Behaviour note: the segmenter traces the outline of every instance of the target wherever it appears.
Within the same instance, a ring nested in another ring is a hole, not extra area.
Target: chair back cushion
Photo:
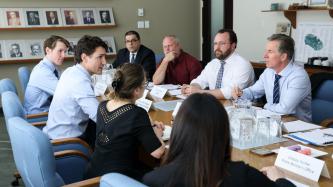
[[[121,174],[117,173],[111,173],[103,175],[100,181],[100,187],[121,187],[125,186],[136,187],[147,187],[147,186],[133,179]]]
[[[46,135],[41,131],[35,127],[28,123],[23,119],[19,117],[15,117],[8,120],[8,130],[12,146],[13,153],[16,166],[24,182],[25,186],[30,187],[38,186],[43,187],[58,187],[64,185],[64,183],[60,176],[56,172],[55,161],[52,150],[50,141]]]
[[[23,94],[25,93],[26,88],[29,81],[30,75],[31,72],[29,68],[25,66],[21,67],[18,70],[18,76],[20,83]]]
[[[318,87],[312,97],[312,121],[317,124],[321,123],[324,119],[333,118],[333,80],[324,80]]]
[[[8,120],[12,117],[20,117],[25,119],[26,121],[25,115],[22,104],[21,103],[18,97],[18,95],[11,91],[6,91],[2,93],[1,101],[2,99],[2,107],[6,123],[7,127],[8,125]]]

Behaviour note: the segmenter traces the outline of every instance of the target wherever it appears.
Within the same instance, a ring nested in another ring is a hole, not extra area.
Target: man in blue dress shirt
[[[268,41],[264,55],[265,62],[267,67],[258,80],[254,85],[241,91],[239,88],[234,88],[233,93],[234,99],[239,97],[252,100],[260,97],[264,95],[266,96],[267,102],[264,106],[265,109],[278,113],[285,114],[293,114],[300,119],[306,121],[311,121],[311,86],[308,74],[304,69],[304,67],[297,64],[293,61],[294,51],[294,41],[291,37],[281,34],[274,34],[268,38]]]
[[[31,73],[30,78],[26,90],[24,98],[24,107],[26,114],[34,114],[48,111],[53,96],[57,85],[60,74],[59,66],[63,64],[64,58],[69,45],[68,41],[62,37],[53,35],[44,41],[44,51],[46,55],[33,69]]]
[[[47,125],[43,128],[43,132],[47,134],[50,139],[68,138],[73,137],[78,137],[84,140],[93,147],[95,142],[96,118],[97,110],[99,103],[94,93],[92,82],[91,75],[96,74],[101,74],[103,67],[106,63],[106,52],[108,47],[100,37],[83,36],[78,42],[74,57],[74,59],[77,64],[66,69],[63,73],[59,81],[50,107]]]

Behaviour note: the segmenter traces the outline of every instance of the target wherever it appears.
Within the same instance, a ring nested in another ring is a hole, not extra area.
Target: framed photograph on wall
[[[3,18],[5,19],[5,23],[4,26],[7,27],[24,27],[25,25],[24,19],[23,18],[22,9],[12,8],[8,9],[4,9],[3,14],[4,15]]]
[[[81,19],[81,23],[84,25],[92,25],[97,24],[97,20],[96,18],[98,17],[96,13],[96,10],[93,8],[82,8],[81,10],[80,8]]]
[[[27,57],[26,53],[25,49],[26,49],[24,40],[6,40],[5,43],[5,51],[7,59],[23,59]]]
[[[43,18],[43,14],[42,9],[38,9],[36,8],[34,9],[24,9],[23,12],[24,18],[26,25],[26,27],[40,27],[46,24],[44,22],[45,18]]]
[[[27,57],[30,58],[43,58],[44,56],[43,45],[43,41],[39,40],[26,40],[25,43],[27,53]]]
[[[107,54],[116,54],[117,51],[116,50],[114,37],[112,36],[110,37],[101,37],[102,40],[107,44],[108,48]]]
[[[0,41],[0,60],[1,60],[5,59],[4,46],[4,41]]]
[[[291,30],[291,24],[287,22],[279,22],[278,24],[277,22],[276,29],[276,34],[284,34],[288,36],[290,36]]]
[[[308,6],[311,7],[326,7],[330,8],[328,7],[333,7],[333,0],[308,0]]]
[[[71,8],[62,8],[61,10],[63,22],[65,26],[73,26],[81,24],[81,21],[80,14],[78,14],[79,9]]]
[[[54,27],[59,26],[63,26],[63,22],[60,9],[58,8],[45,8],[43,9],[44,15],[45,26],[49,26]]]
[[[67,56],[74,56],[75,49],[78,41],[80,39],[76,38],[68,38],[69,43],[70,45],[67,51],[66,57]]]
[[[112,8],[99,8],[98,10],[97,8],[98,20],[99,24],[106,25],[115,25],[114,17],[113,15]]]

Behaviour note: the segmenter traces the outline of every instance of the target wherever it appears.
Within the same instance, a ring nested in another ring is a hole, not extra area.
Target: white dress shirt
[[[254,73],[252,65],[246,60],[237,53],[233,52],[228,58],[224,60],[225,62],[222,80],[222,86],[220,89],[222,93],[226,99],[230,99],[232,96],[232,90],[235,85],[243,89],[253,84],[254,80]],[[201,88],[204,89],[207,87],[211,90],[215,89],[217,78],[218,72],[221,65],[221,61],[216,58],[209,62],[201,73],[197,78],[191,81],[191,84],[195,83],[200,85]]]
[[[27,114],[34,114],[48,111],[51,103],[51,99],[54,94],[58,81],[58,79],[53,71],[57,70],[59,77],[60,75],[60,71],[56,69],[55,65],[44,56],[43,60],[38,63],[33,69],[30,75],[30,78],[25,92],[24,101],[24,109]]]
[[[283,114],[294,114],[300,119],[304,121],[311,121],[311,85],[308,74],[306,72],[303,67],[292,62],[288,62],[290,63],[278,74],[282,76],[279,81],[279,85],[280,95],[279,103],[273,105],[273,92],[275,75],[276,73],[273,69],[267,68],[265,70],[261,75],[257,82],[252,86],[248,88],[243,90],[242,98],[253,100],[254,99],[262,97],[265,94],[267,102],[264,107],[266,109],[275,112]]]
[[[79,63],[77,65],[67,68],[63,73],[59,81],[49,110],[49,114],[47,124],[43,129],[43,132],[47,134],[51,139],[67,138],[72,137],[77,137],[83,134],[87,126],[88,121],[90,119],[96,122],[96,118],[97,110],[99,103],[95,96],[93,89],[91,78],[90,74]]]

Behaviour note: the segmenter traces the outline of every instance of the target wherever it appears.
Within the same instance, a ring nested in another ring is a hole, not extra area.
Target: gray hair
[[[180,42],[179,37],[178,39],[176,35],[167,35],[165,36],[164,36],[163,40],[166,38],[174,38],[172,39],[176,42],[174,43],[180,44]]]

